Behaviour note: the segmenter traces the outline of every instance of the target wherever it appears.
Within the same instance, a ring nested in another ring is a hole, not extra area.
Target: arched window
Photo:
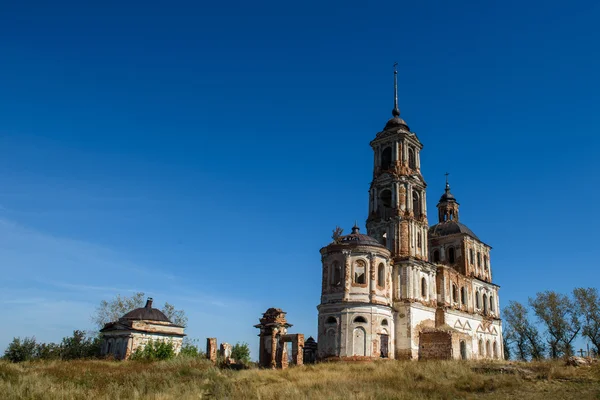
[[[364,317],[360,316],[358,316],[352,321],[355,323],[367,323],[367,321]]]
[[[455,251],[453,247],[450,247],[448,250],[448,262],[452,264],[455,263]]]
[[[357,284],[366,284],[366,263],[362,260],[357,260],[354,264],[354,282]]]
[[[419,232],[417,232],[417,247],[420,248],[422,247],[422,240],[421,233]]]
[[[389,190],[383,190],[380,195],[380,206],[378,209],[379,216],[385,219],[392,217],[392,192]]]
[[[471,265],[472,264],[474,263],[474,254],[473,249],[469,249],[470,260],[469,260]]]
[[[452,284],[452,300],[455,304],[458,300],[458,291],[456,285]]]
[[[417,191],[413,191],[413,208],[414,216],[418,218],[421,214],[421,206],[420,197]]]
[[[476,305],[476,308],[479,309],[480,307],[480,294],[477,290],[475,298]]]
[[[331,316],[329,317],[328,317],[325,323],[325,324],[330,325],[337,324],[337,319],[335,317]]]
[[[381,287],[384,287],[385,285],[385,267],[383,263],[380,263],[378,267],[378,278],[377,285]]]
[[[333,272],[332,285],[333,286],[340,286],[342,282],[341,283],[342,277],[341,279],[342,273],[342,268],[339,262],[335,261],[334,261],[332,265]]]
[[[466,300],[466,292],[465,287],[462,287],[461,290],[461,303],[462,305],[466,305],[467,301]]]
[[[479,252],[477,252],[477,264],[478,268],[481,268],[481,253]]]
[[[433,261],[435,262],[439,262],[440,260],[440,254],[439,250],[436,249],[433,253]]]
[[[487,271],[488,267],[488,260],[487,255],[485,255],[483,257],[484,263],[484,267]]]
[[[494,312],[495,308],[494,303],[494,298],[491,294],[489,297],[490,309],[490,311]]]
[[[478,344],[479,350],[479,354],[482,358],[484,355],[484,347],[483,340],[481,339],[479,339]]]
[[[491,357],[491,353],[490,342],[488,339],[486,342],[486,357],[490,358]]]
[[[384,319],[381,323],[382,326],[388,326],[388,320],[386,319]]]
[[[427,285],[425,277],[424,276],[421,280],[421,296],[424,298],[428,297],[427,296]]]
[[[484,315],[487,315],[488,313],[488,309],[487,296],[485,293],[483,296],[483,309]]]
[[[392,161],[392,149],[391,147],[387,147],[383,150],[381,160],[381,166],[382,170],[387,170],[390,168]]]
[[[412,169],[416,169],[416,165],[415,152],[412,148],[409,148],[408,151],[408,157],[409,167]]]

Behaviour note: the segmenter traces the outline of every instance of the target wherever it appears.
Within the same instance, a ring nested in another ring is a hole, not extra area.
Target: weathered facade
[[[174,324],[159,310],[152,307],[153,298],[149,298],[145,306],[134,310],[126,314],[117,321],[108,323],[100,330],[102,338],[101,353],[104,356],[112,355],[115,359],[128,359],[138,348],[143,349],[148,342],[168,341],[172,343],[176,354],[180,351],[184,336],[184,327]]]
[[[269,308],[260,319],[260,323],[254,326],[260,330],[259,337],[260,337],[259,354],[259,366],[266,368],[279,368],[284,369],[288,367],[290,363],[293,365],[302,365],[304,357],[304,334],[288,334],[287,331],[292,325],[288,323],[285,316],[287,314],[278,308]],[[288,342],[291,346],[291,355],[288,349]]]
[[[449,183],[438,203],[438,223],[429,228],[426,203],[426,184],[421,174],[420,153],[423,147],[417,136],[401,118],[396,95],[392,117],[370,143],[374,153],[373,179],[369,191],[369,214],[366,224],[368,236],[361,234],[355,224],[350,235],[342,236],[339,229],[334,232],[333,242],[322,249],[322,291],[318,323],[318,357],[349,359],[374,358],[420,359],[435,358],[503,358],[502,327],[499,315],[498,286],[492,283],[490,256],[491,247],[484,243],[467,227],[459,221],[459,204],[451,193]],[[395,90],[397,85],[394,71]]]

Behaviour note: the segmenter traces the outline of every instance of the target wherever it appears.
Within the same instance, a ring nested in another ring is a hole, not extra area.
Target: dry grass
[[[256,370],[234,371],[217,369],[204,360],[176,359],[176,360],[152,363],[97,361],[70,361],[36,362],[16,364],[0,361],[0,399],[191,399],[208,398],[231,399],[472,399],[478,398],[495,399],[517,398],[528,399],[600,399],[600,366],[574,368],[564,366],[559,362],[521,363],[490,363],[443,361],[437,362],[397,362],[393,361],[358,364],[331,363],[293,368],[284,371]]]

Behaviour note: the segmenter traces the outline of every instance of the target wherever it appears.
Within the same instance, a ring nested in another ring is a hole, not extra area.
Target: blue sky
[[[403,117],[423,142],[422,169],[428,185],[429,220],[435,222],[435,205],[443,191],[445,171],[449,171],[452,188],[461,205],[461,220],[493,248],[491,262],[495,282],[501,285],[501,303],[524,300],[545,289],[567,292],[578,286],[598,286],[595,251],[600,215],[595,208],[600,195],[597,116],[600,103],[599,3],[591,1],[422,2],[226,3],[171,2],[117,3],[4,2],[0,9],[0,317],[11,324],[0,327],[0,349],[15,336],[35,336],[42,341],[58,341],[75,329],[91,329],[90,316],[100,300],[143,290],[161,304],[167,301],[189,314],[189,337],[249,342],[256,356],[256,324],[264,309],[274,306],[286,310],[294,331],[315,336],[321,272],[319,249],[330,241],[332,229],[338,224],[348,231],[356,218],[364,227],[373,157],[368,144],[392,114],[392,63],[399,62],[399,104]]]

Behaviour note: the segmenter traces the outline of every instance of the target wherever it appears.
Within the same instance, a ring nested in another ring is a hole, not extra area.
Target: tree
[[[544,324],[547,330],[547,339],[550,349],[550,356],[555,359],[563,355],[569,355],[573,354],[572,343],[581,329],[578,311],[573,303],[568,296],[552,291],[537,293],[535,299],[529,299],[530,304],[539,320]]]
[[[48,360],[56,360],[61,358],[61,350],[62,350],[61,346],[55,343],[38,343],[36,347],[35,354],[35,359]]]
[[[138,347],[131,357],[132,360],[143,361],[148,361],[165,360],[173,358],[175,355],[174,344],[170,341],[154,341],[150,340],[143,348]]]
[[[36,347],[37,346],[35,337],[25,337],[22,341],[19,337],[15,337],[5,350],[4,354],[4,358],[12,362],[17,362],[28,361],[34,359],[35,355]]]
[[[539,334],[538,330],[530,321],[528,317],[528,309],[522,304],[515,301],[510,301],[508,306],[503,309],[504,320],[506,324],[505,335],[507,342],[515,345],[517,358],[521,360],[526,360],[530,358],[537,359],[543,358],[544,352],[544,346]]]
[[[586,337],[594,346],[596,355],[600,353],[600,297],[596,288],[576,288],[573,292],[576,306],[582,318],[582,336]]]
[[[100,330],[106,323],[116,321],[125,314],[133,310],[144,306],[146,297],[144,292],[138,292],[129,297],[118,294],[110,301],[102,300],[91,318]],[[188,319],[183,310],[176,310],[174,306],[166,302],[161,311],[175,324],[186,327]]]
[[[250,356],[250,351],[248,343],[242,343],[238,342],[232,347],[231,358],[243,364],[247,364],[251,361]]]

